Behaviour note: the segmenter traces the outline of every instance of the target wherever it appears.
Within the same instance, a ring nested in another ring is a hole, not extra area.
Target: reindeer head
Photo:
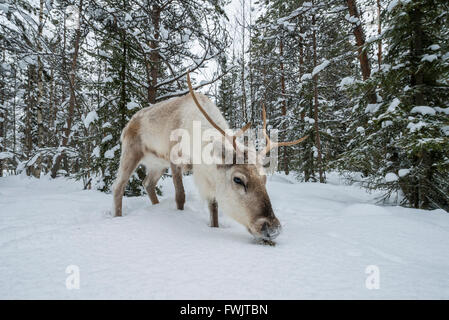
[[[266,175],[261,173],[261,169],[258,165],[250,164],[233,164],[231,165],[217,165],[218,177],[219,183],[217,183],[216,198],[219,207],[226,214],[245,226],[254,237],[260,239],[271,240],[277,237],[282,229],[279,221],[275,215],[272,208],[271,202],[266,189]]]
[[[188,72],[187,81],[191,95],[196,105],[205,117],[211,124],[225,139],[220,139],[219,146],[213,149],[221,149],[219,153],[222,160],[217,166],[217,182],[216,199],[219,207],[226,214],[230,216],[240,223],[247,227],[248,231],[257,239],[272,240],[280,234],[281,225],[274,213],[266,188],[267,177],[262,164],[267,153],[279,146],[289,146],[302,142],[307,136],[291,142],[272,142],[266,131],[266,114],[264,106],[262,111],[263,119],[263,133],[266,139],[266,148],[258,153],[254,147],[237,143],[236,138],[245,132],[252,125],[249,123],[233,135],[229,135],[213,121],[202,107],[194,94]],[[233,159],[230,163],[224,159]],[[256,159],[256,161],[247,161],[250,159]]]

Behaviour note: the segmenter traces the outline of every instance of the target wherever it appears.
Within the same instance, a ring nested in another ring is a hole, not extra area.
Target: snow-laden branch
[[[323,61],[320,65],[319,65],[314,68],[312,72],[312,77],[314,76],[326,68],[330,63],[330,61],[328,60]]]
[[[156,102],[162,101],[170,98],[184,95],[188,93],[190,91],[187,89],[183,90],[181,90],[174,92],[169,93],[158,97],[156,100]],[[203,81],[199,84],[198,85],[193,87],[194,90],[196,90],[203,87],[214,83],[227,74],[225,72],[217,77],[209,81]]]

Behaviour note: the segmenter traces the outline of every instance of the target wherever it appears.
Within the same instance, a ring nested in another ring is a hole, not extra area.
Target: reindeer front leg
[[[171,166],[172,176],[175,189],[175,195],[177,207],[178,210],[184,210],[185,198],[185,193],[183,184],[182,179],[182,168],[179,166],[177,166],[172,163]]]
[[[215,199],[211,200],[209,200],[210,221],[210,226],[213,227],[219,227],[218,220],[218,205]]]

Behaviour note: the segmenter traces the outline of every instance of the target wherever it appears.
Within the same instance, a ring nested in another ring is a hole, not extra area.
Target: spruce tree
[[[365,175],[364,184],[371,188],[382,188],[386,190],[384,201],[398,192],[402,203],[417,208],[449,208],[449,141],[447,128],[449,123],[449,92],[448,87],[449,63],[448,18],[446,1],[435,0],[431,1],[419,0],[415,1],[392,1],[383,14],[387,28],[382,38],[386,45],[386,55],[380,69],[375,72],[370,80],[360,85],[356,85],[353,89],[360,92],[366,92],[377,89],[377,103],[370,103],[366,97],[361,96],[354,108],[352,131],[356,131],[353,139],[348,143],[349,150],[342,158],[342,168],[361,172]]]

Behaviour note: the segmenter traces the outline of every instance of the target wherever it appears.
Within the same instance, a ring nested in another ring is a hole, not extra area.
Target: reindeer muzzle
[[[281,225],[279,224],[274,225],[270,226],[268,223],[269,222],[264,222],[262,226],[260,234],[261,234],[262,239],[267,240],[272,240],[274,239],[280,234],[281,230]]]

